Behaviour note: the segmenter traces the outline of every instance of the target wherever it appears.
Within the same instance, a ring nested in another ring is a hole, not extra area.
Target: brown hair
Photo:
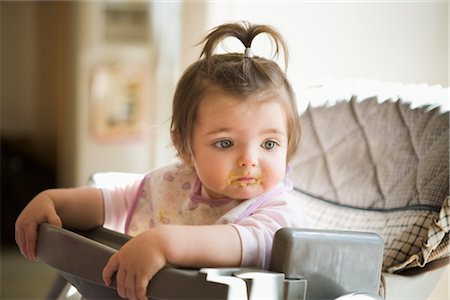
[[[226,92],[245,100],[259,98],[254,96],[285,92],[286,96],[276,97],[284,107],[288,121],[288,143],[287,162],[292,157],[297,148],[300,136],[300,126],[294,92],[284,73],[275,61],[261,57],[251,55],[247,52],[256,36],[262,33],[268,34],[273,40],[275,44],[275,52],[274,57],[278,55],[281,46],[284,51],[285,65],[287,69],[288,53],[286,45],[282,37],[273,27],[265,25],[253,25],[247,22],[240,22],[221,25],[215,28],[201,41],[205,44],[198,61],[189,66],[182,76],[177,86],[174,97],[171,125],[171,133],[172,141],[181,158],[188,162],[192,153],[191,148],[191,138],[198,108],[204,94],[212,88],[219,88]],[[216,47],[227,37],[235,37],[241,41],[246,48],[246,53],[213,54]]]

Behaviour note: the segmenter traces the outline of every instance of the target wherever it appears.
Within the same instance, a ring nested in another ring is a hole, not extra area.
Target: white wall
[[[402,2],[360,1],[329,1],[325,2],[301,1],[269,1],[265,2],[234,1],[230,2],[209,2],[209,12],[206,27],[212,27],[224,22],[239,20],[248,20],[255,23],[266,23],[275,26],[284,35],[290,47],[291,57],[289,71],[290,78],[295,86],[323,79],[366,78],[417,84],[422,83],[448,85],[448,1],[406,1]]]

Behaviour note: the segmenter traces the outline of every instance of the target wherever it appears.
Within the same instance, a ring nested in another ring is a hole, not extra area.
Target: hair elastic
[[[253,57],[253,53],[251,48],[249,47],[248,46],[245,50],[245,56],[249,58],[252,58]]]

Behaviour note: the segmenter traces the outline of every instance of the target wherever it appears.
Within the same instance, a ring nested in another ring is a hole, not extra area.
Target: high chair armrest
[[[85,298],[106,298],[110,299],[119,298],[115,288],[116,284],[114,279],[112,287],[106,287],[102,278],[102,271],[108,260],[130,237],[104,228],[99,228],[84,232],[75,232],[48,224],[41,224],[39,230],[37,253],[39,260],[53,267],[68,281],[77,288]],[[167,267],[159,271],[152,280],[147,291],[148,297],[157,299],[166,298],[220,298],[227,299],[228,286],[205,280],[207,274],[192,270]],[[175,283],[178,288],[170,288]]]
[[[306,287],[306,280],[285,280],[284,274],[260,270],[233,268],[218,268],[194,270],[169,267],[164,267],[152,279],[147,289],[147,297],[153,299],[255,299],[260,298],[261,294],[267,295],[271,294],[273,299],[281,299],[285,295],[295,295],[297,299],[303,299]],[[123,245],[132,237],[103,228],[97,228],[93,230],[75,232],[48,224],[41,224],[39,230],[37,253],[39,260],[53,267],[87,299],[115,299],[119,298],[117,293],[115,279],[110,287],[105,286],[102,277],[102,271],[108,260]]]

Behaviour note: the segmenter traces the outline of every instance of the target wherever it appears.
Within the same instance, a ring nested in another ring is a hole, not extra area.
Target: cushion
[[[385,247],[383,271],[396,272],[415,267],[422,267],[429,263],[449,256],[448,239],[450,211],[449,206],[449,160],[448,139],[449,113],[426,107],[412,108],[400,100],[380,102],[374,97],[359,101],[353,96],[349,101],[341,101],[332,106],[310,107],[301,115],[302,129],[302,139],[299,149],[292,162],[292,170],[289,175],[295,187],[295,194],[304,205],[310,226],[317,228],[355,230],[376,232],[384,239]]]

